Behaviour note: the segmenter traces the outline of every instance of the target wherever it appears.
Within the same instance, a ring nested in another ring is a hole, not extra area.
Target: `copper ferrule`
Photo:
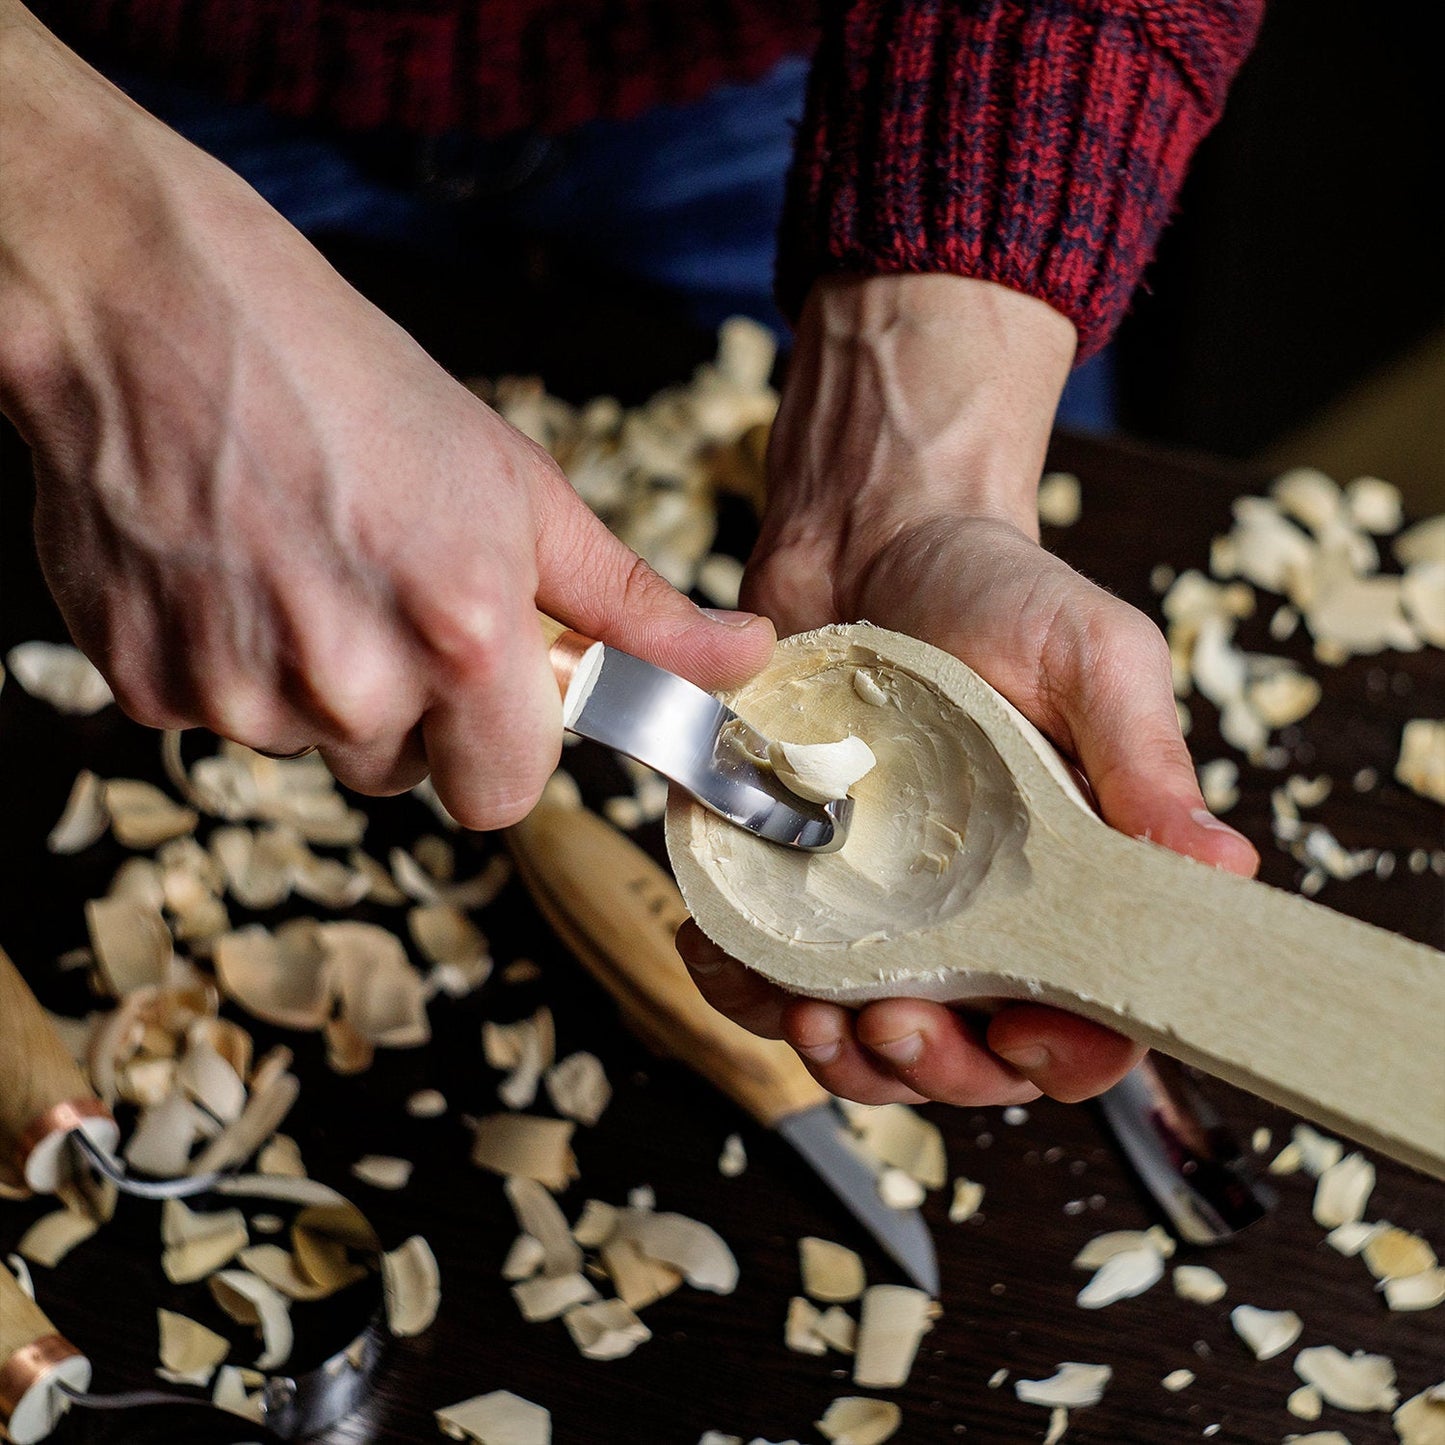
[[[16,1162],[23,1178],[30,1154],[44,1140],[59,1132],[67,1134],[81,1128],[87,1120],[98,1118],[112,1121],[110,1110],[97,1098],[83,1097],[57,1103],[35,1118],[20,1135],[16,1147]]]
[[[0,1365],[0,1424],[7,1424],[20,1403],[31,1389],[65,1360],[79,1356],[81,1352],[58,1334],[49,1334],[21,1347]]]
[[[570,630],[561,634],[549,647],[549,658],[561,695],[565,698],[577,669],[582,659],[591,648],[597,645],[595,640]]]

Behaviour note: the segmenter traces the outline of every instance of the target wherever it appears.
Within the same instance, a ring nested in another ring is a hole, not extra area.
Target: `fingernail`
[[[798,1052],[815,1064],[826,1065],[832,1062],[839,1054],[841,1047],[841,1039],[836,1038],[827,1042],[811,1046],[798,1045]]]
[[[916,1062],[922,1052],[924,1043],[921,1033],[915,1031],[901,1038],[867,1045],[870,1051],[895,1064],[907,1066]]]
[[[1008,1050],[999,1049],[994,1051],[1021,1073],[1027,1076],[1038,1072],[1047,1066],[1050,1056],[1048,1050],[1038,1045],[1024,1045],[1014,1049]]]
[[[1246,842],[1250,841],[1243,834],[1218,818],[1206,809],[1191,810],[1191,818],[1199,827],[1229,835]]]
[[[758,615],[745,611],[710,608],[699,608],[701,612],[711,620],[725,626],[739,628],[746,627],[758,619]]]

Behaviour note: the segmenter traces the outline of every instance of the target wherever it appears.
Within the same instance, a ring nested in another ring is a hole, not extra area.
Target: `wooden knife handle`
[[[654,1052],[677,1059],[707,1079],[765,1126],[831,1097],[815,1082],[787,1043],[757,1037],[712,1009],[698,992],[673,945],[677,927],[690,916],[671,877],[644,852],[594,812],[543,802],[524,820],[507,831],[507,841],[523,879],[544,917],[588,970],[617,1001],[628,1025]]]
[[[113,1119],[95,1096],[78,1065],[72,1059],[35,996],[4,951],[0,949],[0,1166],[7,1178],[41,1192],[52,1192],[59,1181],[61,1140],[74,1128],[83,1127],[105,1148],[114,1148],[117,1136]]]
[[[90,1365],[83,1355],[61,1336],[38,1305],[25,1293],[9,1269],[0,1264],[0,1425],[16,1445],[27,1445],[48,1436],[65,1407],[64,1397],[51,1387],[59,1379],[83,1391],[90,1383]]]

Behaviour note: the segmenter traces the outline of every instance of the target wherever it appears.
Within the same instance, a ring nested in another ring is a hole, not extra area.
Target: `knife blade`
[[[631,756],[680,785],[712,812],[773,842],[817,852],[832,852],[844,845],[854,806],[851,797],[821,805],[801,797],[785,786],[764,762],[770,741],[708,693],[670,672],[575,632],[539,613],[562,698],[564,728]]]
[[[908,1276],[933,1296],[939,1292],[939,1274],[933,1241],[919,1211],[889,1209],[878,1195],[875,1177],[847,1142],[847,1121],[786,1043],[757,1037],[712,1009],[698,993],[674,948],[675,930],[690,916],[673,880],[649,855],[589,809],[543,800],[524,821],[507,830],[506,839],[521,877],[545,919],[586,968],[615,999],[629,1028],[655,1052],[678,1060],[708,1080],[765,1127],[781,1135]]]

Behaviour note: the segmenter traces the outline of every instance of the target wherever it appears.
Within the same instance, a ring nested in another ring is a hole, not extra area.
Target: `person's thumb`
[[[756,674],[767,662],[777,639],[771,622],[751,613],[700,609],[611,534],[578,498],[560,488],[539,529],[537,606],[568,626],[680,675],[709,691],[735,686]]]
[[[1143,615],[1109,598],[1063,647],[1051,646],[1047,666],[1052,675],[1050,693],[1104,817],[1116,829],[1242,876],[1252,876],[1258,868],[1258,853],[1246,838],[1208,812],[1190,756],[1180,731],[1173,697],[1168,652],[1161,635]]]

